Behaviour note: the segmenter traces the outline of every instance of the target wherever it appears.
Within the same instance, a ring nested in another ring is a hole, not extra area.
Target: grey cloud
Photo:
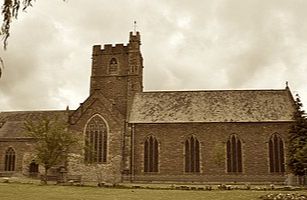
[[[117,0],[111,2],[94,0],[90,1],[75,0],[65,3],[58,1],[38,1],[13,27],[8,51],[3,55],[8,65],[0,82],[1,110],[12,109],[63,109],[67,103],[74,108],[87,97],[88,91],[91,60],[91,48],[92,44],[117,43],[128,43],[128,32],[132,30],[134,20],[138,21],[138,28],[141,32],[142,38],[142,49],[145,67],[144,74],[145,90],[182,89],[277,88],[284,88],[284,82],[288,80],[292,89],[300,94],[307,105],[306,82],[307,48],[307,29],[306,14],[307,0],[268,0],[264,1],[254,0],[219,0],[189,1],[185,0],[151,1],[133,0],[128,2]]]

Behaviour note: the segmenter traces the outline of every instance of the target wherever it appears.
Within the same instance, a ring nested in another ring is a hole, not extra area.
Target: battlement
[[[137,32],[130,32],[129,37],[131,42],[132,41],[140,41],[140,34],[137,30]]]
[[[93,55],[108,54],[109,54],[126,53],[128,49],[128,45],[126,45],[121,43],[119,44],[114,44],[116,45],[109,44],[105,44],[103,48],[101,48],[101,45],[94,45],[93,48]]]
[[[101,51],[101,45],[94,45],[93,48],[93,52],[92,50],[93,54],[92,52],[93,56],[99,55]]]
[[[129,36],[129,42],[126,43],[95,45],[93,46],[91,79],[90,88],[90,95],[94,94],[96,90],[101,90],[103,95],[111,102],[114,102],[114,105],[121,113],[126,114],[128,107],[131,103],[134,92],[141,92],[143,87],[142,76],[143,78],[143,66],[140,48],[140,34],[137,32],[131,32]]]
[[[136,48],[137,45],[140,45],[140,33],[138,32],[130,32],[129,37],[129,43],[127,44],[120,43],[118,44],[105,44],[102,49],[102,46],[100,45],[94,45],[93,48],[93,56],[95,56],[103,54],[116,54],[127,53],[128,49],[128,47],[133,49]],[[132,44],[133,43],[135,44]]]

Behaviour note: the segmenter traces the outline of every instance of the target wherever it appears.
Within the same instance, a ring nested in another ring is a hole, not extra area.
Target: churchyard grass
[[[150,189],[128,189],[108,188],[104,188],[84,186],[70,186],[42,185],[31,184],[9,183],[0,183],[0,199],[3,200],[64,200],[114,200],[112,199],[121,200],[172,200],[186,200],[190,199],[197,200],[203,199],[210,200],[254,200],[259,199],[259,196],[271,193],[298,193],[307,195],[307,190],[301,191],[262,191],[240,190],[223,190],[201,191],[166,190]]]

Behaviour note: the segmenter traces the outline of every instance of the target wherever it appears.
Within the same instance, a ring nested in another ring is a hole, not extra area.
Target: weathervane
[[[136,33],[137,25],[136,21],[134,21],[134,23],[133,27],[134,33]]]

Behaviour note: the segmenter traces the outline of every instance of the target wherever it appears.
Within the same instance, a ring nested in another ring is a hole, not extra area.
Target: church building
[[[37,120],[44,116],[58,117],[68,124],[71,132],[78,135],[83,146],[93,148],[80,148],[70,153],[70,157],[66,163],[67,173],[73,175],[81,175],[83,181],[98,181],[115,183],[128,181],[137,182],[191,182],[198,183],[217,182],[236,182],[283,183],[289,170],[286,164],[287,160],[287,137],[289,128],[293,122],[294,100],[288,86],[284,89],[260,90],[208,90],[186,91],[143,91],[143,59],[140,48],[141,40],[139,32],[131,32],[128,44],[105,45],[102,47],[98,45],[93,46],[89,97],[75,110],[45,111],[28,111],[0,112],[0,175],[4,176],[13,175],[33,176],[41,170],[32,157],[33,145],[33,140],[24,135],[23,127],[26,119]]]

